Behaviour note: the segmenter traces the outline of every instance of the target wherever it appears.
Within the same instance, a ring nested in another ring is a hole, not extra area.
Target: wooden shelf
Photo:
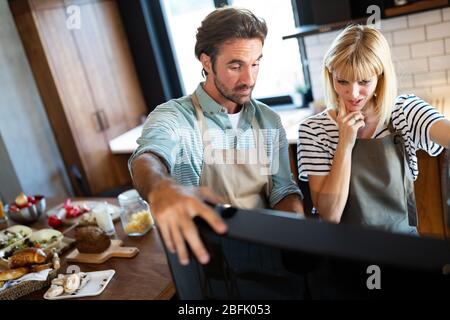
[[[387,8],[384,11],[383,19],[387,19],[399,16],[425,11],[447,7],[449,6],[449,0],[424,0],[397,7]],[[282,37],[283,40],[328,32],[341,29],[350,24],[365,24],[367,20],[367,17],[323,25],[306,25],[296,28],[292,33]]]
[[[385,17],[393,17],[408,14],[444,7],[448,5],[448,0],[431,0],[427,1],[422,1],[410,3],[403,6],[389,8],[385,9]]]
[[[337,23],[322,25],[307,25],[296,28],[293,33],[282,37],[283,40],[311,35],[315,34],[328,32],[341,29],[346,26],[350,24],[362,24],[366,22],[367,18],[363,18],[357,19],[339,22]]]

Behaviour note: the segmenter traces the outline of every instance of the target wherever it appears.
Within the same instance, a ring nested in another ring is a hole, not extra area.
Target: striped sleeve
[[[413,95],[408,95],[404,96],[400,96],[397,101],[393,115],[393,123],[397,130],[401,130],[409,142],[409,147],[414,150],[407,150],[414,153],[416,149],[422,149],[432,156],[438,155],[444,148],[431,140],[429,132],[432,125],[437,121],[445,117],[436,110],[436,109],[423,100]]]
[[[335,143],[333,136],[330,136],[331,132],[329,131],[336,131],[338,130],[325,130],[324,128],[318,120],[307,119],[300,124],[298,134],[299,134],[297,144],[297,156],[299,176],[299,180],[307,181],[309,175],[326,175],[330,172],[335,149],[335,148],[329,146]]]
[[[176,156],[178,152],[180,143],[179,129],[179,116],[174,106],[170,102],[158,106],[150,113],[144,125],[142,134],[137,140],[138,147],[133,153],[128,161],[128,166],[131,176],[132,174],[131,165],[133,160],[140,155],[144,153],[150,152],[154,153],[160,157],[166,165],[169,172],[171,172],[173,168]]]

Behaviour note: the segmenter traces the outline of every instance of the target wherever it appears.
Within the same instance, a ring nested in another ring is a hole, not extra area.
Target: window
[[[268,25],[268,35],[263,48],[263,57],[257,82],[252,97],[259,99],[290,95],[295,91],[295,87],[304,82],[298,42],[291,40],[282,40],[282,37],[295,27],[294,16],[291,0],[268,0],[264,1],[254,0],[233,0],[232,5],[249,9],[256,15],[265,19]],[[194,51],[196,30],[205,16],[215,8],[213,0],[161,0],[169,35],[171,39],[178,70],[185,95],[195,90],[199,82],[204,81],[201,72],[201,63],[196,59]]]
[[[197,28],[206,15],[215,9],[213,0],[162,0],[161,3],[165,15],[168,32],[171,41],[184,94],[189,94],[194,92],[199,82],[204,81],[201,72],[202,68],[200,63],[195,56],[194,50],[196,38],[195,37]]]

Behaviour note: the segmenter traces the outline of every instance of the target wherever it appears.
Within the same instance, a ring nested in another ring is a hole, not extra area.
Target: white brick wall
[[[396,70],[399,88],[399,93],[413,93],[425,99],[430,99],[435,96],[450,92],[450,8],[445,8],[389,19],[383,20],[381,24],[381,30],[391,46],[392,55]],[[314,99],[323,99],[322,71],[321,73],[323,55],[333,40],[340,32],[335,31],[307,37],[305,42],[309,59]]]
[[[414,75],[408,74],[398,74],[397,72],[397,80],[399,88],[408,88],[410,89],[414,87],[413,76]]]
[[[450,8],[447,8],[443,9],[443,20],[446,21],[450,20]]]
[[[429,41],[421,43],[411,45],[411,49],[412,57],[415,58],[420,57],[424,57],[436,55],[440,55],[444,54],[444,43],[443,39],[438,39],[440,40]]]
[[[416,87],[429,87],[448,84],[447,83],[447,78],[446,71],[439,71],[435,72],[431,72],[421,73],[414,74],[414,82]]]
[[[418,59],[411,59],[394,62],[395,67],[397,74],[405,73],[408,74],[412,74],[420,72],[424,72],[428,71],[428,62],[426,58],[420,58]]]
[[[429,40],[441,38],[448,37],[450,36],[450,22],[443,22],[445,23],[441,23],[427,26],[426,29],[427,39]]]
[[[415,27],[417,28],[413,28],[405,29],[397,31],[393,31],[393,40],[395,45],[412,43],[417,42],[421,42],[425,40],[425,31],[423,27]]]
[[[425,25],[434,23],[441,22],[441,11],[439,10],[432,10],[434,11],[429,11],[421,13],[409,15],[408,18],[408,23],[409,27],[413,27],[421,25]]]
[[[411,57],[410,50],[410,46],[406,45],[401,45],[403,46],[397,46],[391,47],[391,53],[393,60],[394,61],[403,60],[407,59]]]
[[[381,21],[381,29],[383,32],[407,28],[407,17],[405,16],[401,16],[403,17],[399,17]]]
[[[430,70],[439,70],[450,69],[450,55],[443,55],[445,56],[441,56],[431,57],[429,58],[429,62]]]

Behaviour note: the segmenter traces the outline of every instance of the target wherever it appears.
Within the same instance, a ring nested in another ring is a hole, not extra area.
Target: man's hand
[[[197,258],[202,264],[206,264],[209,260],[209,255],[200,239],[198,231],[193,221],[194,217],[199,216],[205,220],[212,228],[216,232],[222,234],[227,231],[227,227],[221,217],[216,214],[214,210],[203,202],[203,199],[215,204],[224,202],[209,189],[204,187],[198,188],[191,188],[178,185],[172,179],[163,179],[156,185],[152,192],[149,193],[148,198],[155,219],[167,248],[173,253],[177,252],[180,264],[187,265],[189,261],[185,242],[186,241]]]

